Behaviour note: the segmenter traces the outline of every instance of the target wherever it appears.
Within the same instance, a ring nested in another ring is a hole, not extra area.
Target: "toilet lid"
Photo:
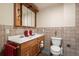
[[[60,51],[60,47],[56,46],[51,46],[51,49],[54,51],[59,52]]]

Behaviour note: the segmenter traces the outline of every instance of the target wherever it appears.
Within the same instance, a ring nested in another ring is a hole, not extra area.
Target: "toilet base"
[[[55,55],[51,53],[50,52],[50,56],[62,56],[60,55]]]
[[[51,53],[50,52],[50,56],[65,56],[61,54],[58,55],[55,55]]]
[[[50,56],[53,56],[52,52],[51,54],[50,52]]]
[[[53,55],[50,51],[50,56],[63,56],[60,54],[58,55],[54,54]]]

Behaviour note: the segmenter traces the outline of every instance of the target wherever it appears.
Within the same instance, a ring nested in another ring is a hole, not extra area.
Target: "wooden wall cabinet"
[[[36,14],[38,11],[35,5],[34,5],[30,3],[18,3],[14,4],[14,24],[15,28],[17,26],[21,27],[19,26],[24,27],[26,26],[27,27],[35,27],[36,25]]]

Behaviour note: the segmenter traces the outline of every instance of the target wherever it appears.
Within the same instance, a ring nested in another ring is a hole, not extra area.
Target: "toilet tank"
[[[58,46],[62,45],[61,44],[62,38],[52,37],[51,36],[52,42],[52,44]]]

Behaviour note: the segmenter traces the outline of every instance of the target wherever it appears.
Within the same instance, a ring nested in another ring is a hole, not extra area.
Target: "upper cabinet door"
[[[36,13],[32,12],[32,21],[31,19],[32,25],[30,26],[35,27],[35,14]]]
[[[22,26],[35,27],[35,13],[31,10],[23,5],[22,6]]]
[[[22,26],[28,26],[28,8],[26,8],[23,4],[22,6]]]
[[[22,12],[21,8],[22,10],[21,5],[20,3],[16,3],[15,5],[14,3],[14,26],[22,26],[22,14],[20,13]]]
[[[29,8],[28,11],[28,18],[27,16],[28,20],[27,19],[28,23],[27,21],[28,24],[26,24],[30,27],[32,27],[32,12]]]

